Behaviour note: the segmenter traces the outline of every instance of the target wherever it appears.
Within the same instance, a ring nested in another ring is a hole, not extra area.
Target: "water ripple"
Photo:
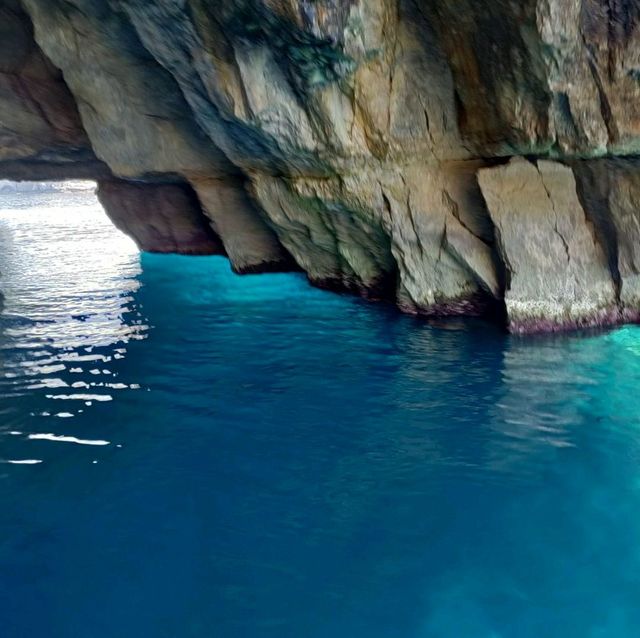
[[[100,440],[92,440],[82,439],[72,436],[58,435],[50,433],[37,433],[28,435],[28,439],[33,440],[45,440],[49,441],[73,443],[81,445],[102,446],[110,445],[110,441]]]
[[[54,430],[49,434],[32,433],[11,445],[13,464],[29,464],[17,456],[30,441],[60,441],[102,446],[105,437],[72,436],[57,430],[57,425],[79,416],[87,416],[89,425],[95,421],[86,412],[106,402],[116,401],[119,394],[140,390],[140,384],[121,379],[119,371],[127,356],[127,344],[147,338],[149,327],[136,301],[136,293],[139,289],[140,260],[138,251],[132,241],[114,229],[99,205],[92,191],[67,193],[62,200],[58,193],[0,195],[0,271],[2,275],[3,311],[0,317],[0,397],[8,404],[0,430],[23,431],[36,427],[32,419],[46,420]]]

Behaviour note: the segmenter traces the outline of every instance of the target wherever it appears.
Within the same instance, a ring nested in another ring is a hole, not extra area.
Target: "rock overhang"
[[[619,3],[613,11],[597,0],[528,0],[524,3],[439,0],[235,0],[218,4],[193,0],[178,5],[168,0],[0,0],[0,177],[16,179],[92,178],[98,180],[106,212],[146,250],[226,254],[237,272],[302,269],[315,284],[393,301],[404,311],[427,315],[482,314],[502,304],[511,331],[553,330],[634,320],[640,313],[637,201],[640,87],[634,65],[640,53],[638,16],[631,3]]]

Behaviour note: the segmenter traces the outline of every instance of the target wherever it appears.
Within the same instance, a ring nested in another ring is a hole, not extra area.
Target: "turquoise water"
[[[396,314],[392,309],[311,289],[299,275],[233,276],[224,259],[138,255],[131,242],[112,229],[90,194],[3,196],[0,206],[0,268],[5,299],[0,328],[0,633],[6,638],[623,638],[640,636],[640,328],[628,327],[599,335],[511,338],[485,324],[458,322],[434,325]]]

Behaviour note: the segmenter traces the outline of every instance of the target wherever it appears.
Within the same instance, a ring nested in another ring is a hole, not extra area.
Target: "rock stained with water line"
[[[511,331],[551,330],[636,320],[640,311],[640,4],[633,0],[257,0],[0,0],[0,179],[94,178],[101,182],[105,210],[147,250],[226,254],[237,273],[302,269],[314,284],[394,301],[404,311],[426,315],[477,314],[504,308]]]

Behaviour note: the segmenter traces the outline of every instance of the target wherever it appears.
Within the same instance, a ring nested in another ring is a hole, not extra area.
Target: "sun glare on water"
[[[120,381],[112,368],[115,361],[126,357],[128,342],[145,338],[148,327],[135,302],[135,294],[140,286],[138,276],[141,272],[139,252],[133,241],[114,227],[97,200],[94,182],[72,182],[49,184],[0,182],[0,348],[0,391],[16,398],[41,389],[47,405],[37,412],[42,416],[66,421],[103,402],[113,400],[114,393],[133,389]],[[17,431],[16,437],[34,441],[72,442],[87,445],[108,445],[108,441],[59,433]],[[40,463],[37,457],[12,458],[0,456],[5,463],[29,465]]]

